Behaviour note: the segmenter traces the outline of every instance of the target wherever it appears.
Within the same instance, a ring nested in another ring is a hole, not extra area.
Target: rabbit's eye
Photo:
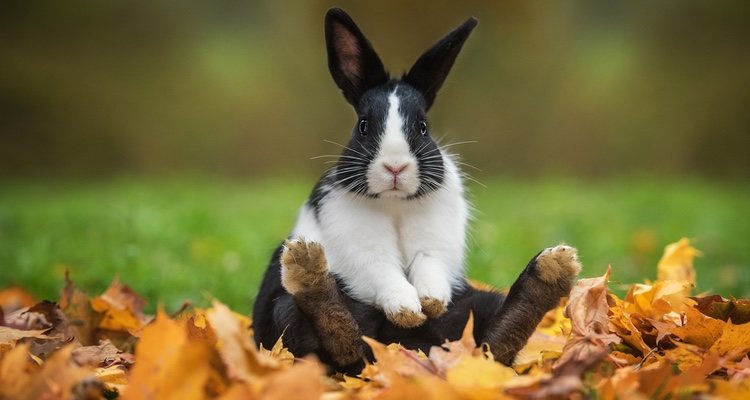
[[[366,135],[367,133],[368,126],[368,122],[366,118],[361,118],[358,125],[358,130],[361,135]]]
[[[423,120],[419,122],[419,130],[421,135],[424,136],[427,134],[428,128],[426,121]]]

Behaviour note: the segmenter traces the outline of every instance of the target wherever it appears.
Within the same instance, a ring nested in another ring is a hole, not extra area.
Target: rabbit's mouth
[[[416,171],[416,167],[410,163],[407,167],[397,168],[382,167],[373,166],[368,170],[367,177],[369,192],[378,196],[385,197],[407,197],[416,193],[419,187],[419,179]]]

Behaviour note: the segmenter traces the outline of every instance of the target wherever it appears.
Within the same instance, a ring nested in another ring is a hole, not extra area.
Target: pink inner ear
[[[361,68],[359,47],[358,47],[356,37],[348,30],[340,24],[335,24],[334,26],[335,46],[337,55],[340,63],[340,67],[343,73],[351,80],[359,78]]]

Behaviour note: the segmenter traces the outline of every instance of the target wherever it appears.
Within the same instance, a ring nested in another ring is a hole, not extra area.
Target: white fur
[[[419,185],[418,166],[416,158],[411,153],[403,129],[403,120],[399,111],[400,100],[395,91],[388,96],[389,107],[384,129],[384,133],[379,144],[378,152],[368,168],[367,175],[369,190],[371,194],[379,194],[384,197],[406,197],[417,192]],[[396,177],[388,170],[387,166],[395,167],[404,169]]]
[[[451,288],[462,279],[467,222],[469,212],[459,171],[455,163],[443,154],[445,178],[441,187],[417,199],[403,199],[420,187],[416,159],[410,153],[402,128],[402,122],[398,112],[398,98],[394,92],[389,98],[389,110],[385,132],[379,150],[368,174],[368,184],[378,194],[384,180],[387,192],[393,187],[393,174],[382,167],[382,163],[405,163],[408,167],[399,175],[398,190],[389,196],[382,195],[378,198],[367,198],[335,187],[323,198],[317,219],[312,208],[306,205],[301,211],[292,236],[323,243],[331,273],[342,279],[349,294],[357,300],[378,306],[388,313],[397,313],[404,308],[416,312],[421,312],[420,297],[434,297],[447,305],[451,299]]]

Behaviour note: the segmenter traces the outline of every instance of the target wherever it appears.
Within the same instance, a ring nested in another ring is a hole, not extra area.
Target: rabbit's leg
[[[300,240],[291,240],[286,242],[280,260],[282,285],[292,296],[295,305],[309,320],[312,324],[322,347],[331,357],[333,361],[341,367],[364,359],[364,346],[358,324],[345,304],[341,293],[336,282],[328,271],[328,267],[323,247],[319,243]]]
[[[490,324],[484,338],[496,360],[507,365],[512,363],[516,355],[523,347],[547,311],[557,306],[561,298],[569,294],[574,280],[581,268],[575,248],[563,245],[545,249],[531,260],[511,288],[504,302]]]
[[[413,284],[419,294],[422,310],[429,318],[436,318],[443,314],[451,301],[452,289],[452,284],[456,280],[454,277],[455,273],[442,259],[425,255],[423,253],[419,253],[409,267],[408,272],[409,281]]]

